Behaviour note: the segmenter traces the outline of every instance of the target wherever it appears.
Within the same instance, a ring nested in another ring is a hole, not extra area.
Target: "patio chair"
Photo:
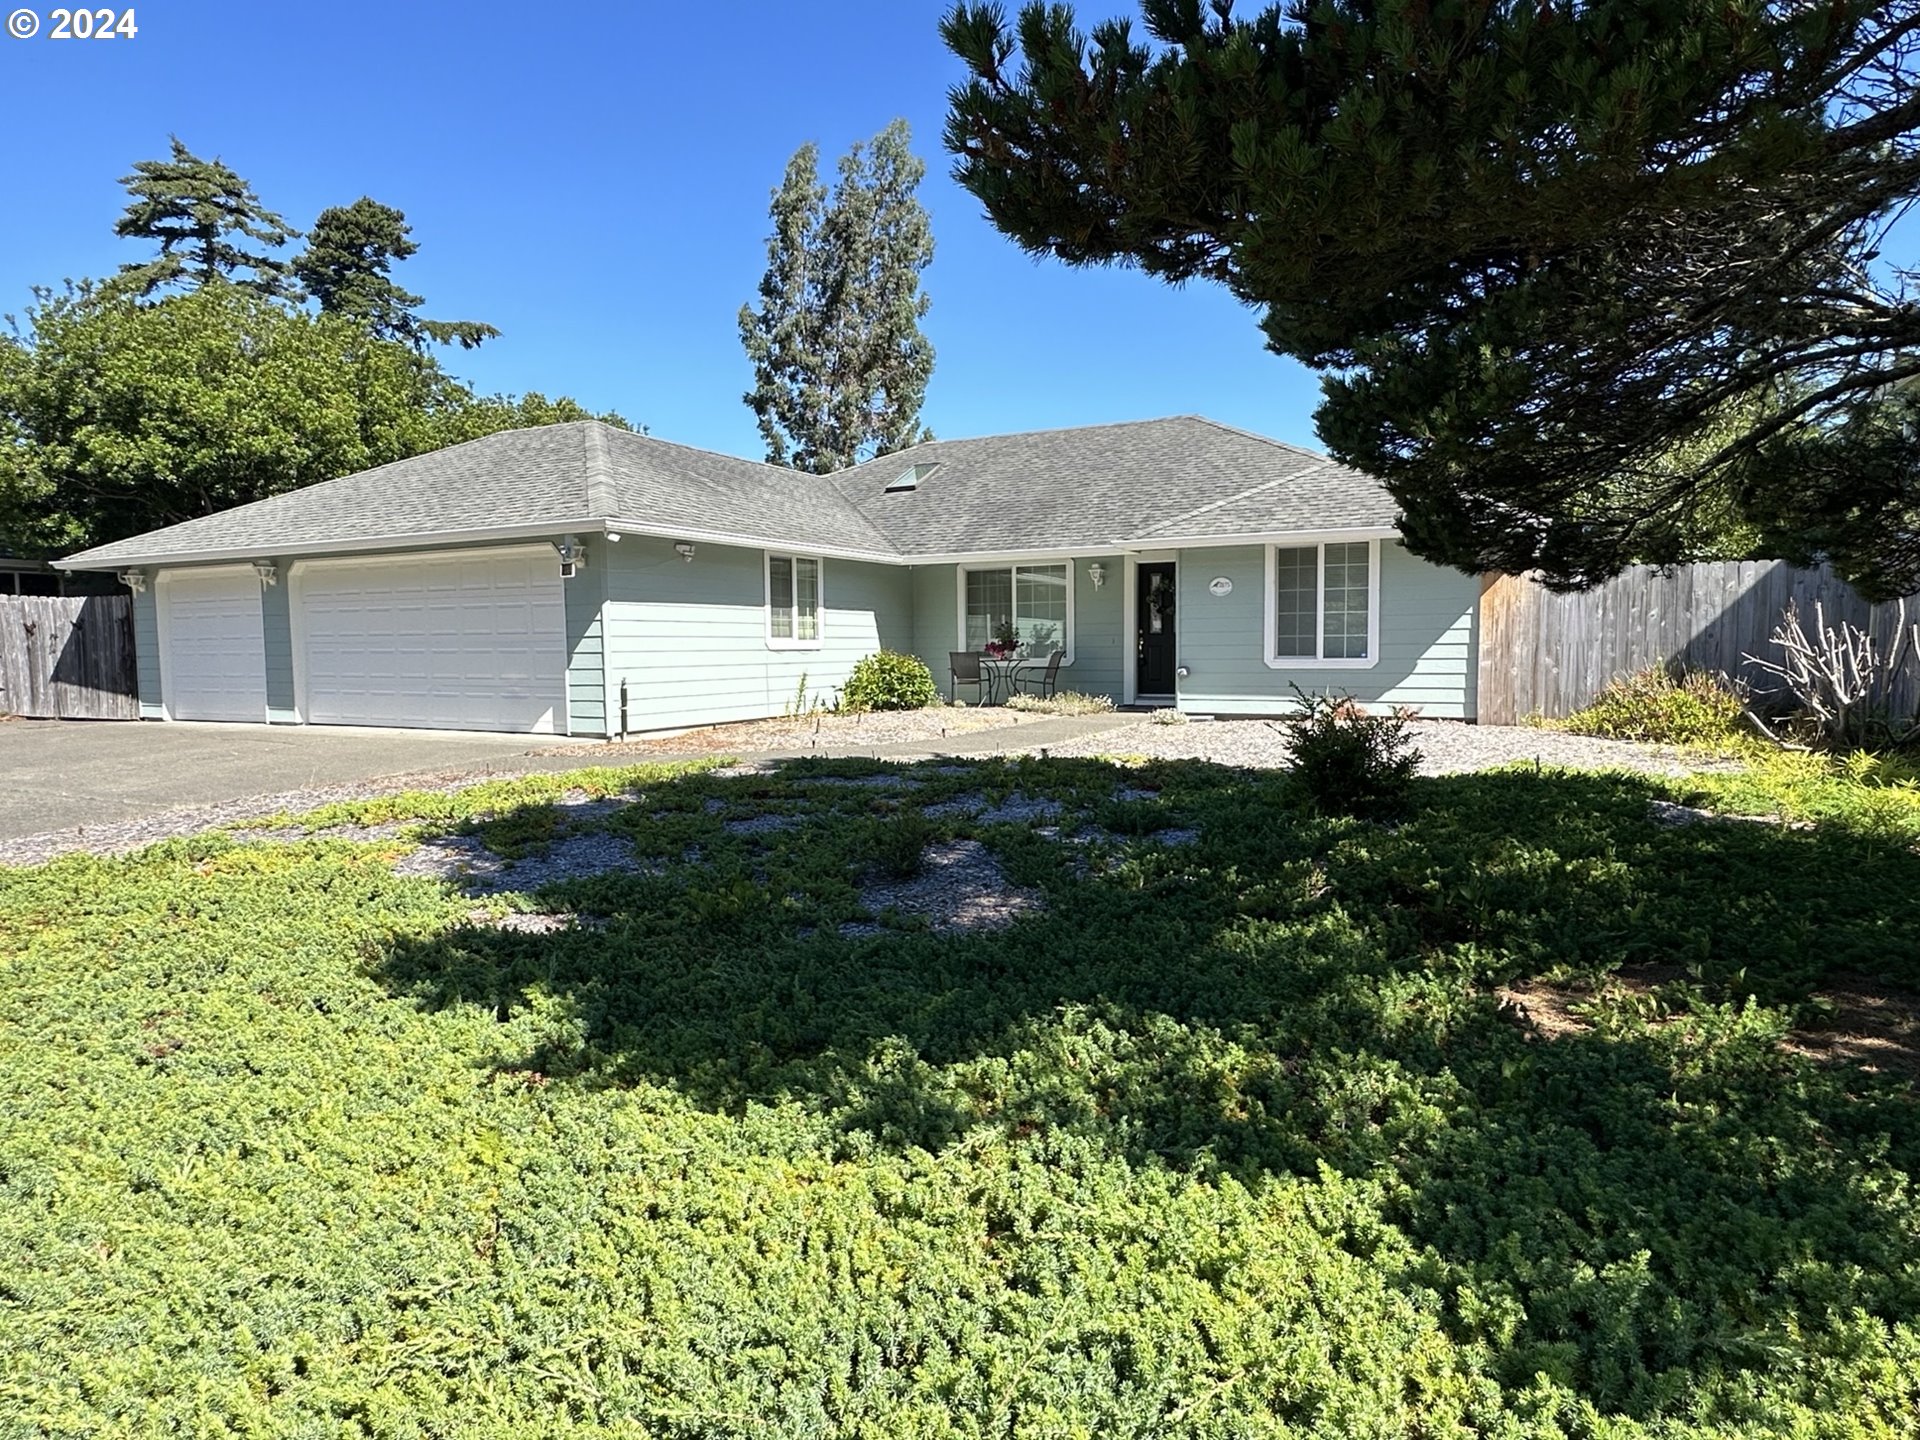
[[[1063,659],[1063,651],[1055,648],[1043,665],[1029,665],[1018,667],[1012,675],[1012,687],[1015,693],[1028,693],[1044,698],[1050,698],[1055,694],[1059,669]]]
[[[949,652],[950,686],[950,700],[958,704],[957,688],[962,685],[972,685],[976,687],[978,698],[983,704],[986,696],[986,681],[981,669],[981,657],[977,651]]]

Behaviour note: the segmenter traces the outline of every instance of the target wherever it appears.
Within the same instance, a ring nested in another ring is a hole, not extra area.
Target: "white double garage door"
[[[296,561],[286,573],[289,644],[278,647],[290,668],[298,718],[311,723],[549,733],[565,731],[567,653],[563,589],[553,548],[545,545],[364,559]],[[268,650],[261,581],[250,565],[163,572],[157,587],[162,693],[168,715],[175,719],[262,721],[268,718]]]

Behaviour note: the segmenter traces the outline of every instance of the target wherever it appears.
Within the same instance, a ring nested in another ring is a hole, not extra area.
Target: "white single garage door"
[[[567,655],[562,581],[554,548],[544,544],[484,551],[448,552],[370,560],[301,562],[292,569],[291,589],[305,719],[317,723],[554,733],[565,729]]]
[[[168,715],[173,719],[263,722],[266,718],[266,688],[260,579],[250,566],[162,572],[157,591],[162,661],[162,692]]]

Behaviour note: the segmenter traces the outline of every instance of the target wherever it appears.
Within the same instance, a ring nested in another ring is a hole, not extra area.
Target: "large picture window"
[[[818,648],[822,639],[821,608],[821,561],[816,557],[770,553],[766,556],[767,622],[767,643],[774,648]]]
[[[962,648],[981,652],[992,645],[1008,645],[1020,657],[1043,657],[1060,648],[1071,661],[1071,565],[1066,562],[1013,565],[962,570]]]
[[[1333,541],[1268,547],[1266,661],[1274,668],[1320,666],[1332,668],[1373,666],[1378,656],[1378,541]]]

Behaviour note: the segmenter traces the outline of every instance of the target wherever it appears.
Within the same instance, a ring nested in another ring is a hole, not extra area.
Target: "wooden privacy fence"
[[[1524,576],[1490,576],[1483,586],[1480,609],[1478,716],[1482,723],[1514,724],[1532,715],[1562,717],[1586,706],[1609,681],[1657,665],[1676,665],[1742,679],[1764,692],[1772,681],[1743,656],[1779,657],[1771,638],[1790,599],[1797,604],[1803,627],[1813,634],[1815,601],[1822,603],[1828,626],[1847,621],[1872,633],[1883,657],[1891,648],[1900,607],[1895,603],[1871,605],[1827,568],[1798,568],[1781,561],[1709,562],[1663,570],[1638,566],[1589,591],[1558,595]],[[1920,710],[1920,663],[1909,659],[1894,686],[1893,705],[1903,715]],[[1907,623],[1920,619],[1920,595],[1906,600]]]
[[[137,719],[138,710],[131,600],[124,596],[26,597],[0,596],[0,713],[47,718]]]

